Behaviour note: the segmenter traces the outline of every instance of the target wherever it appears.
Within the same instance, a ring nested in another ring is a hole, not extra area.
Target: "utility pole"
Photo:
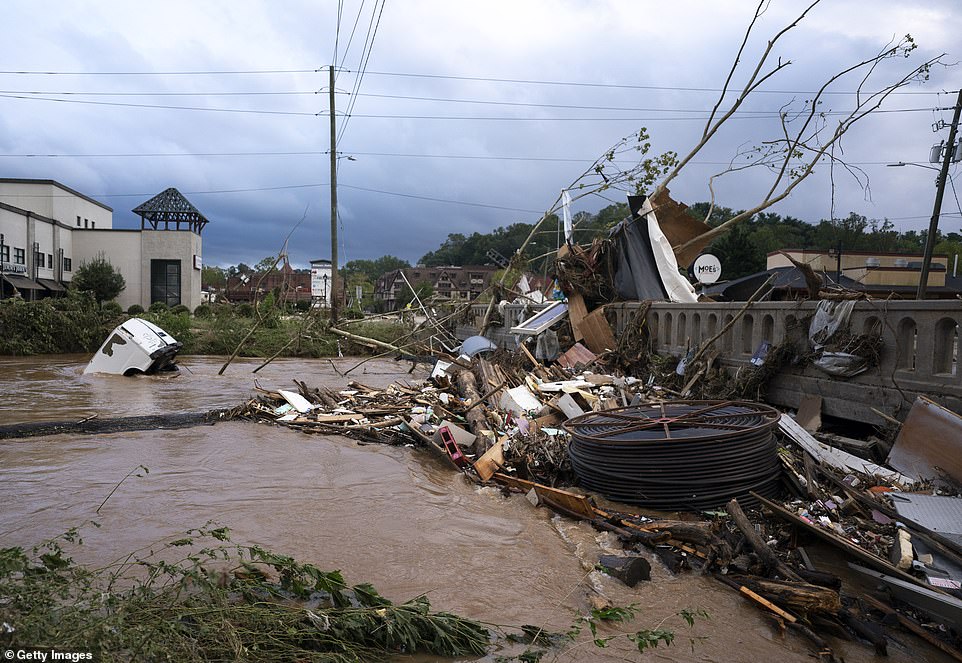
[[[332,323],[336,323],[338,319],[338,257],[337,234],[337,164],[336,141],[335,92],[335,78],[334,65],[330,65],[329,88],[330,142],[330,192],[331,212],[330,216],[331,222],[331,269],[330,318]]]
[[[955,151],[957,131],[962,111],[962,89],[960,89],[949,134],[946,148],[939,177],[937,183],[937,190],[934,207],[927,236],[917,296],[919,300],[925,299],[931,260],[938,231],[938,225],[948,172]]]

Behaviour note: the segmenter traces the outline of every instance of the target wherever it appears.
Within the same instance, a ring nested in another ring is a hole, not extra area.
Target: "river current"
[[[592,569],[601,554],[618,552],[617,541],[585,524],[558,517],[517,495],[506,497],[497,489],[476,487],[422,449],[359,444],[346,438],[306,434],[262,424],[231,422],[213,426],[94,435],[66,435],[0,441],[0,547],[29,546],[93,519],[102,527],[84,526],[84,544],[72,552],[77,561],[99,564],[210,522],[230,527],[234,542],[261,545],[325,569],[341,569],[349,583],[370,582],[394,602],[427,594],[434,609],[505,625],[533,624],[564,631],[597,595],[617,605],[638,604],[637,629],[663,623],[677,632],[675,645],[640,656],[625,641],[603,650],[585,642],[543,660],[574,661],[810,661],[810,646],[793,634],[781,636],[765,616],[719,582],[693,574],[674,576],[652,556],[652,579],[631,589]],[[255,377],[266,389],[293,388],[293,379],[343,388],[351,378],[375,387],[425,378],[423,372],[407,373],[410,364],[381,360],[367,362],[344,379],[327,360],[276,360],[253,376],[260,361],[239,358],[219,377],[223,357],[183,357],[179,377],[82,376],[87,356],[0,358],[0,424],[209,410],[237,405],[251,397]],[[933,652],[892,642],[889,649],[891,662],[909,661],[923,651],[930,660],[942,660]],[[867,645],[832,642],[848,662],[874,659]],[[674,615],[683,607],[708,611],[691,631]],[[358,359],[334,359],[342,372],[355,365]],[[143,476],[123,477],[142,464],[150,470]],[[96,509],[120,482],[98,514]]]

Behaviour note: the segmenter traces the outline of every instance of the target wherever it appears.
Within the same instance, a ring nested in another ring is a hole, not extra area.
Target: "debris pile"
[[[523,344],[515,354],[502,351],[439,359],[429,380],[376,389],[355,381],[339,391],[295,381],[296,391],[258,389],[254,398],[226,415],[291,427],[304,432],[343,435],[363,442],[424,447],[478,484],[499,484],[504,491],[524,494],[532,502],[617,535],[625,547],[625,558],[603,561],[613,576],[637,581],[648,576],[636,558],[653,554],[675,573],[690,570],[715,577],[761,607],[782,629],[793,630],[812,641],[821,656],[833,659],[829,637],[861,637],[883,654],[887,645],[885,630],[897,623],[962,658],[956,634],[962,632],[962,535],[939,530],[952,525],[930,520],[933,512],[962,504],[962,499],[944,494],[954,485],[943,472],[940,495],[930,495],[933,484],[821,442],[789,415],[754,402],[680,400],[680,391],[659,386],[655,367],[644,380],[623,374],[579,343],[551,362],[540,362]],[[885,587],[887,593],[875,594],[814,564],[806,548],[819,539],[852,560],[851,575]],[[917,435],[905,428],[892,458],[909,451],[918,464]],[[637,506],[700,513],[700,520],[643,510]],[[959,416],[937,411],[939,426],[962,425]],[[924,420],[933,407],[926,401],[909,421]],[[818,418],[802,412],[798,419],[817,426]],[[933,498],[951,501],[936,507],[924,501]]]

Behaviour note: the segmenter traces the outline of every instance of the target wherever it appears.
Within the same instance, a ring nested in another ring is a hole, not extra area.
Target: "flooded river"
[[[395,602],[426,593],[435,608],[494,623],[565,629],[597,592],[618,605],[639,604],[640,614],[633,626],[650,627],[683,608],[704,609],[712,616],[689,632],[677,618],[664,623],[678,633],[675,646],[646,654],[645,659],[669,661],[811,661],[809,644],[792,635],[781,637],[762,614],[718,582],[690,574],[674,577],[654,558],[651,582],[629,589],[615,580],[591,571],[600,554],[617,551],[616,541],[586,525],[559,518],[518,496],[504,497],[498,490],[477,488],[427,453],[413,448],[364,445],[343,438],[309,435],[266,425],[238,422],[176,430],[159,430],[92,436],[62,436],[0,441],[0,546],[32,545],[91,519],[103,527],[85,529],[85,543],[74,555],[80,562],[101,562],[212,521],[231,528],[236,543],[256,543],[326,569],[341,569],[349,582],[370,582]],[[266,388],[291,388],[293,379],[339,387],[354,379],[375,387],[425,376],[406,374],[409,364],[373,360],[342,379],[327,360],[277,360],[254,376],[257,360],[236,360],[223,376],[216,375],[223,359],[183,357],[180,378],[82,376],[86,356],[49,356],[38,358],[0,358],[0,423],[15,423],[207,410],[237,405],[249,398],[255,376]],[[588,643],[556,656],[559,661],[622,661],[642,658],[624,645],[601,651]],[[923,653],[926,660],[943,660],[928,650],[892,642],[889,661],[909,661]],[[874,659],[866,645],[832,642],[849,662]],[[126,479],[97,514],[96,509],[124,476],[141,464],[150,469],[146,476]],[[356,360],[336,359],[341,371],[356,364]]]

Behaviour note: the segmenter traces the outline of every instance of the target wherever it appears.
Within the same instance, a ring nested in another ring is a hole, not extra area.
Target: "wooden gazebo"
[[[141,217],[142,230],[147,229],[148,223],[153,230],[160,230],[160,223],[164,224],[162,230],[171,230],[170,224],[175,224],[174,230],[181,230],[181,224],[185,224],[185,228],[199,234],[208,222],[207,218],[198,210],[175,188],[171,187],[131,210]]]

